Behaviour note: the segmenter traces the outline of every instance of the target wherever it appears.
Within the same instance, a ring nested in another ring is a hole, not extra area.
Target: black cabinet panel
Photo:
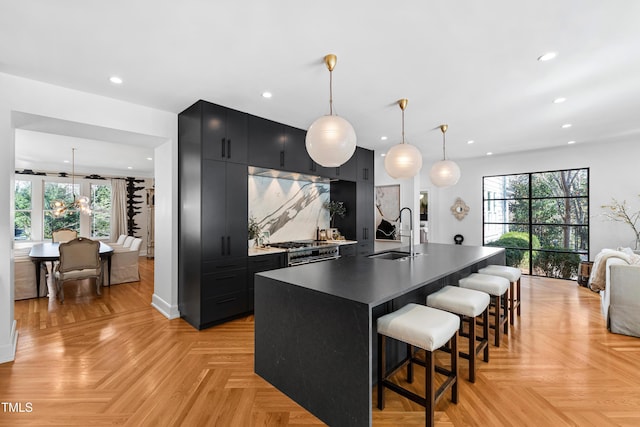
[[[212,274],[206,274],[202,276],[202,298],[206,299],[231,293],[246,291],[247,278],[246,277],[247,272],[246,267],[242,269],[233,270]]]
[[[357,245],[355,244],[351,244],[347,245],[340,245],[339,249],[339,253],[341,257],[345,257],[356,256],[357,252]]]
[[[242,291],[206,299],[203,300],[203,311],[201,328],[204,328],[212,326],[224,320],[238,315],[247,312],[247,294],[246,289]]]
[[[312,160],[307,151],[305,142],[306,132],[303,130],[291,127],[285,127],[285,132],[286,136],[284,148],[284,164],[283,169],[289,171],[298,172],[306,174],[318,174],[317,169],[318,165]]]
[[[210,103],[204,101],[200,101],[202,114],[202,156],[206,159],[228,161],[245,164],[247,163],[248,131],[248,115],[243,113]]]
[[[286,253],[279,253],[277,254],[269,254],[249,257],[247,273],[247,290],[248,288],[247,298],[248,310],[251,311],[254,309],[254,290],[255,274],[261,272],[286,267]]]
[[[357,159],[356,161],[357,167],[357,181],[362,182],[368,182],[373,185],[375,176],[373,175],[374,167],[374,152],[370,150],[364,149],[357,146],[355,155]]]
[[[248,160],[250,165],[259,167],[275,169],[282,169],[284,166],[284,142],[286,138],[284,125],[269,120],[254,116],[249,116],[249,149]]]
[[[202,244],[202,259],[205,261],[214,259],[218,257],[226,255],[225,240],[227,236],[226,224],[225,220],[227,207],[225,206],[226,194],[226,163],[221,161],[202,160],[202,186],[201,190],[202,206],[202,212],[201,233],[200,237]]]
[[[229,256],[247,256],[247,246],[248,232],[247,228],[248,208],[248,189],[247,166],[241,164],[227,163],[226,184],[226,193],[225,202],[226,208],[227,242],[227,252]]]

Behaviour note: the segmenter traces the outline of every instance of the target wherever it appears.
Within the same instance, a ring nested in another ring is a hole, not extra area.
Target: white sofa
[[[606,288],[600,292],[602,313],[608,329],[614,333],[640,337],[640,265],[631,265],[619,258],[609,258],[606,262]]]
[[[15,290],[14,299],[19,300],[32,298],[36,298],[36,282],[35,265],[28,255],[30,251],[30,246],[23,248],[16,248],[14,251],[14,276]],[[46,296],[48,292],[48,288],[45,274],[43,269],[41,269],[40,292],[40,296]],[[43,263],[45,266],[47,263]]]
[[[111,284],[115,284],[139,281],[139,269],[138,264],[139,254],[143,239],[130,236],[121,235],[116,242],[106,243],[114,249],[111,260],[112,264],[111,271]]]

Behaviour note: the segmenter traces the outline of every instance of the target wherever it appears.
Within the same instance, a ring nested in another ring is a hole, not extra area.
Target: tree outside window
[[[93,212],[91,220],[91,234],[92,238],[105,238],[110,236],[110,224],[111,202],[111,186],[107,184],[91,184],[91,201]]]
[[[32,185],[31,181],[15,180],[15,193],[14,197],[15,201],[14,238],[16,240],[32,240],[32,223],[31,219],[32,211]]]
[[[80,194],[80,185],[76,183],[73,189],[71,183],[57,182],[47,181],[44,186],[44,194],[43,207],[44,219],[43,223],[44,239],[52,239],[52,231],[57,229],[66,228],[77,231],[80,235],[80,215],[78,211],[69,211],[64,215],[57,217],[53,214],[51,207],[54,200],[61,200],[70,205],[74,200],[74,194]]]

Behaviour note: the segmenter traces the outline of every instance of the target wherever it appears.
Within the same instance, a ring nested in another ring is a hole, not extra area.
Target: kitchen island
[[[448,284],[456,284],[459,279],[489,264],[505,264],[505,249],[429,243],[415,246],[416,257],[409,259],[392,259],[353,257],[260,273],[255,276],[255,372],[327,424],[333,426],[371,426],[371,393],[375,378],[377,336],[375,327],[377,318],[412,302],[424,304],[426,296]],[[397,363],[403,356],[404,346],[398,346],[387,355],[389,364]],[[400,248],[407,252],[410,248]]]

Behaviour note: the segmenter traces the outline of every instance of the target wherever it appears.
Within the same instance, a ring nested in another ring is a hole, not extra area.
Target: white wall
[[[175,114],[74,90],[0,73],[0,149],[2,153],[0,159],[0,194],[0,363],[13,359],[17,337],[13,306],[13,227],[14,143],[13,112],[27,113],[154,136],[162,138],[167,141],[155,149],[156,197],[156,263],[153,305],[169,317],[177,317],[177,249],[174,244],[177,240],[177,118]]]
[[[517,154],[488,156],[483,158],[457,161],[462,171],[462,177],[456,186],[445,189],[432,189],[430,204],[430,241],[444,243],[452,243],[454,234],[462,234],[465,239],[464,244],[475,245],[482,245],[482,176],[576,168],[590,168],[590,253],[591,259],[604,247],[631,246],[635,239],[630,227],[625,224],[605,221],[602,217],[602,205],[610,203],[612,197],[629,202],[634,211],[640,210],[640,193],[639,176],[640,142],[620,142],[603,144],[576,144],[558,148]],[[471,209],[465,220],[459,221],[451,214],[449,209],[457,197],[461,197]],[[428,172],[431,165],[425,165],[421,172],[423,182],[428,182]]]

